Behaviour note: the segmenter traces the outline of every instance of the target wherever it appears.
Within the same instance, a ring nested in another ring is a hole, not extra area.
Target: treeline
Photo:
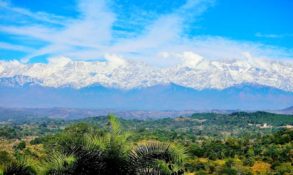
[[[218,138],[248,136],[252,138],[257,136],[271,133],[279,130],[284,127],[293,126],[293,116],[289,115],[275,114],[264,112],[255,112],[251,113],[243,112],[236,112],[231,114],[203,113],[197,113],[190,116],[183,116],[175,118],[152,119],[142,120],[133,119],[129,120],[125,119],[120,119],[122,128],[129,131],[138,132],[145,137],[151,136],[150,139],[160,139],[165,142],[169,138],[183,140],[197,140],[203,137],[209,137]],[[55,133],[63,129],[70,124],[82,122],[94,124],[102,128],[107,122],[107,116],[100,116],[98,117],[93,117],[77,120],[68,120],[44,118],[39,117],[37,118],[29,117],[25,120],[17,120],[17,122],[8,120],[2,121],[0,123],[0,139],[20,139],[26,136],[41,136]]]

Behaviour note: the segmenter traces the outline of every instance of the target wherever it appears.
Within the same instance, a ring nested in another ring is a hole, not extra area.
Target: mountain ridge
[[[174,84],[157,85],[151,87],[131,89],[129,90],[114,88],[109,88],[99,85],[94,85],[78,89],[70,87],[62,87],[58,88],[41,86],[36,84],[30,84],[28,85],[12,87],[8,86],[0,86],[0,91],[1,97],[0,102],[0,106],[9,107],[54,107],[85,108],[106,109],[129,110],[210,110],[214,109],[223,110],[229,109],[250,110],[277,110],[293,105],[293,93],[271,87],[252,84],[243,84],[221,90],[217,89],[211,89],[197,90]]]
[[[284,114],[286,114],[293,115],[293,106],[288,106],[290,107],[287,107],[283,109],[277,111],[277,113]]]

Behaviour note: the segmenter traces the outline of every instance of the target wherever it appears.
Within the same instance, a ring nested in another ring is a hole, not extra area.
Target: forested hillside
[[[66,121],[58,119],[38,118],[34,120],[33,118],[19,122],[8,121],[2,121],[0,125],[0,174],[112,174],[170,174],[174,175],[187,174],[222,174],[233,175],[242,174],[246,175],[255,174],[268,174],[285,175],[293,174],[292,164],[293,160],[293,116],[273,114],[264,112],[247,113],[243,112],[228,114],[200,113],[174,118],[139,120],[133,120],[119,119],[113,115],[97,117],[92,117],[80,120]]]

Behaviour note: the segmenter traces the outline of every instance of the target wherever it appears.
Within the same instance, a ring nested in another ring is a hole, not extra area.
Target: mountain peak
[[[0,78],[0,86],[11,87],[20,87],[28,85],[40,85],[41,83],[42,82],[38,80],[30,77],[29,76],[15,75],[17,76],[9,77]]]

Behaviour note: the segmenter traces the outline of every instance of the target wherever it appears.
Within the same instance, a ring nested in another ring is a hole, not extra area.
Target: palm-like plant
[[[74,154],[66,156],[66,155],[58,153],[53,154],[47,161],[45,165],[45,169],[44,174],[59,175],[70,174],[74,175],[74,174],[78,175],[99,174],[103,174],[100,172],[102,172],[104,168],[104,164],[103,160],[102,153],[98,151],[94,151],[78,149]]]
[[[95,135],[94,133],[90,133],[86,134],[80,139],[75,138],[76,142],[71,142],[71,145],[66,144],[66,149],[61,149],[65,158],[64,154],[71,155],[74,159],[70,165],[65,161],[61,162],[61,166],[50,166],[49,164],[47,174],[87,174],[120,175],[128,174],[129,170],[128,165],[128,158],[127,154],[130,147],[128,146],[127,142],[128,134],[121,131],[119,123],[116,117],[110,115],[109,118],[108,128],[108,132],[101,135]],[[60,165],[60,155],[59,157],[48,160],[47,163],[48,164],[55,161],[59,165]],[[69,140],[68,136],[61,136]],[[63,143],[62,139],[60,143]],[[60,167],[56,168],[53,167]]]
[[[42,166],[41,170],[41,174],[52,174],[57,175],[66,174],[70,174],[69,172],[73,171],[72,170],[73,163],[75,162],[75,157],[71,155],[66,156],[65,154],[57,153],[59,152],[54,152],[47,158],[46,162],[41,165]]]
[[[131,169],[129,169],[128,162],[128,153],[130,149],[130,145],[127,141],[129,134],[127,133],[122,132],[119,121],[118,120],[115,116],[109,114],[108,118],[107,131],[109,131],[103,134],[105,135],[97,135],[99,136],[93,135],[89,135],[85,137],[85,142],[87,149],[94,150],[98,150],[102,151],[103,160],[104,164],[103,174],[108,175],[120,175],[128,174]]]
[[[179,175],[184,173],[182,166],[183,161],[186,157],[185,150],[181,147],[176,146],[172,144],[155,141],[148,141],[138,145],[131,151],[130,156],[131,163],[132,167],[135,167],[135,173],[138,174],[150,175],[169,174],[179,174]]]
[[[18,162],[13,162],[5,167],[3,173],[3,175],[35,175],[36,173],[34,169],[30,166],[25,163],[25,162],[20,161]]]

